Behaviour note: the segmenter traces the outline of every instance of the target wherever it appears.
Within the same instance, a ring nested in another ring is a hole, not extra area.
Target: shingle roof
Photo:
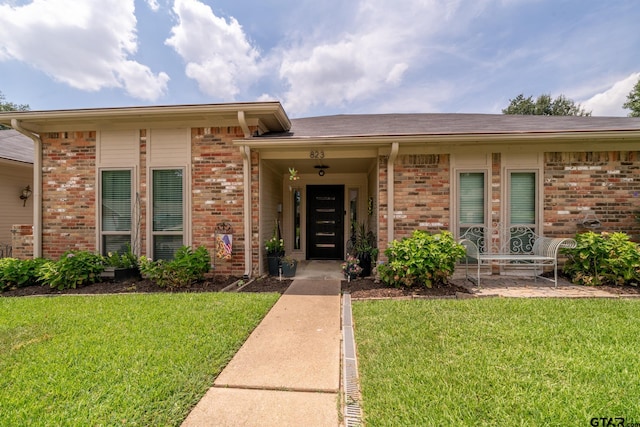
[[[640,118],[612,117],[543,116],[491,114],[370,114],[366,115],[341,115],[292,119],[292,126],[290,132],[265,134],[269,137],[315,137],[433,135],[499,134],[616,131],[640,131]]]
[[[31,139],[15,130],[10,129],[8,130],[0,130],[0,158],[33,164],[34,160],[34,149],[33,142]]]

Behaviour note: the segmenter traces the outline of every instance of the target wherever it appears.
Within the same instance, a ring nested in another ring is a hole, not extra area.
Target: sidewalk
[[[340,355],[341,334],[340,321],[340,280],[325,276],[327,272],[322,272],[320,277],[314,276],[314,272],[308,271],[295,279],[287,291],[278,301],[215,381],[213,386],[188,416],[182,425],[186,427],[203,426],[275,426],[298,425],[328,426],[335,427],[339,425]]]

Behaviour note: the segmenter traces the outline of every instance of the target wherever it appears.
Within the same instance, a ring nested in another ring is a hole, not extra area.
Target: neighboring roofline
[[[238,126],[238,112],[243,110],[249,126],[263,126],[265,131],[276,132],[285,132],[290,130],[291,122],[279,101],[268,102],[257,102],[213,104],[151,106],[81,109],[65,110],[5,112],[0,113],[0,124],[11,126],[11,119],[17,119],[25,129],[35,132],[43,132],[97,130],[104,128],[158,125],[164,127],[186,124],[193,127],[212,125],[212,121],[219,126]]]
[[[29,162],[12,159],[0,156],[0,164],[9,164],[17,166],[23,166],[31,168],[33,168],[33,162]]]
[[[33,141],[28,137],[13,129],[2,129],[0,132],[0,159],[21,163],[34,165],[34,148]]]

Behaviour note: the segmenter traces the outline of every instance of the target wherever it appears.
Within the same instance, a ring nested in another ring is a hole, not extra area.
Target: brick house
[[[456,234],[471,224],[527,224],[546,236],[571,236],[596,222],[602,230],[640,234],[640,224],[635,216],[640,209],[640,118],[514,116],[479,114],[413,114],[347,115],[290,119],[279,102],[247,103],[0,113],[0,124],[10,125],[35,141],[33,256],[56,258],[69,248],[106,252],[130,242],[137,252],[156,258],[170,257],[179,245],[206,246],[215,253],[214,237],[223,224],[233,237],[232,258],[213,260],[217,272],[250,276],[265,271],[264,243],[278,226],[288,254],[300,259],[344,259],[351,222],[364,223],[377,234],[378,247],[384,251],[388,241],[405,237],[416,229],[449,230]]]

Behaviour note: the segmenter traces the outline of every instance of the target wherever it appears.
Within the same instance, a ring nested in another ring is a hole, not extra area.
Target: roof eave
[[[24,128],[36,133],[49,131],[53,132],[65,130],[94,130],[113,127],[130,127],[134,126],[147,127],[155,125],[164,126],[187,125],[192,127],[218,125],[238,125],[238,111],[244,111],[247,121],[263,123],[270,131],[277,132],[288,131],[291,126],[291,122],[279,101],[270,102],[161,106],[86,109],[39,111],[12,112],[0,113],[0,124],[11,126],[11,119],[19,120]]]
[[[640,139],[640,130],[607,130],[605,131],[555,131],[533,132],[483,133],[449,134],[445,133],[405,135],[365,135],[343,136],[285,137],[270,137],[233,140],[234,145],[244,145],[254,148],[273,148],[287,146],[330,145],[342,146],[357,145],[384,146],[396,142],[404,144],[446,143],[462,145],[483,143],[504,144],[520,141],[571,141],[588,139],[609,140]]]

